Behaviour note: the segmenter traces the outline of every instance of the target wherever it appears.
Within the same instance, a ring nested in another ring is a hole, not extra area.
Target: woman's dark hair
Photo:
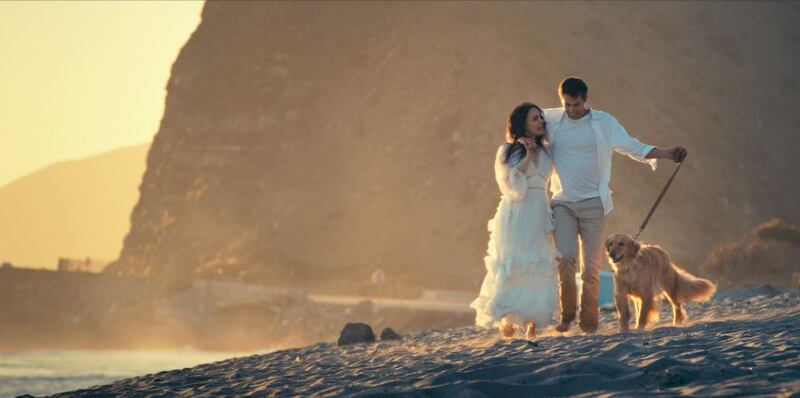
[[[562,98],[564,94],[566,94],[575,98],[579,97],[586,101],[588,94],[588,86],[585,81],[578,77],[568,77],[561,82],[559,86],[559,94]]]
[[[538,106],[529,102],[524,102],[513,109],[508,120],[505,135],[506,143],[508,144],[506,148],[505,161],[508,162],[512,155],[517,156],[521,154],[524,158],[525,150],[523,145],[518,142],[519,138],[524,137],[529,137],[527,130],[527,117],[531,108],[535,108],[542,114],[542,109]],[[543,148],[544,136],[535,136],[534,139],[536,145]]]

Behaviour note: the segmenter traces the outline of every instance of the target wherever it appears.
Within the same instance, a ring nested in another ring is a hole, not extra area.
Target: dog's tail
[[[676,272],[676,291],[679,301],[683,302],[692,301],[707,301],[716,291],[716,287],[714,283],[706,279],[699,278],[672,264]]]

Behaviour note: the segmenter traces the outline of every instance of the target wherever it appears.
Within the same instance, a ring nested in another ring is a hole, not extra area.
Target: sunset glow
[[[164,106],[165,87],[174,59],[199,22],[202,1],[176,1],[168,2],[0,2],[0,52],[4,60],[0,65],[0,119],[3,123],[0,139],[0,156],[4,164],[0,171],[0,187],[28,173],[59,160],[84,157],[124,146],[149,142],[156,132]]]

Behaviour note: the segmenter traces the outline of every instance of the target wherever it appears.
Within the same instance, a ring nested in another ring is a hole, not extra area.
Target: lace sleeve
[[[498,150],[495,162],[495,177],[502,194],[507,197],[512,201],[518,201],[524,199],[527,191],[527,181],[526,176],[522,172],[518,170],[516,166],[522,158],[518,156],[511,156],[508,162],[506,162],[506,151],[507,145],[503,145]]]

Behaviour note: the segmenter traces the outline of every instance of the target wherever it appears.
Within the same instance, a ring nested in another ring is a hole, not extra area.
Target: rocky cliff
[[[482,261],[487,241],[486,221],[493,215],[499,196],[491,166],[509,111],[523,99],[557,107],[556,85],[565,75],[582,75],[590,84],[590,105],[613,113],[636,138],[657,145],[683,144],[691,154],[643,238],[666,246],[681,265],[694,270],[716,245],[736,238],[770,216],[800,222],[796,154],[800,152],[797,67],[800,56],[800,5],[792,3],[350,3],[314,3],[208,2],[203,9],[202,21],[173,64],[163,119],[148,156],[147,169],[122,252],[110,271],[121,274],[190,277],[215,275],[253,281],[284,278],[365,280],[375,267],[385,269],[388,280],[432,286],[476,288],[484,272]],[[612,184],[617,206],[606,232],[635,232],[674,166],[662,161],[658,171],[616,156]]]

